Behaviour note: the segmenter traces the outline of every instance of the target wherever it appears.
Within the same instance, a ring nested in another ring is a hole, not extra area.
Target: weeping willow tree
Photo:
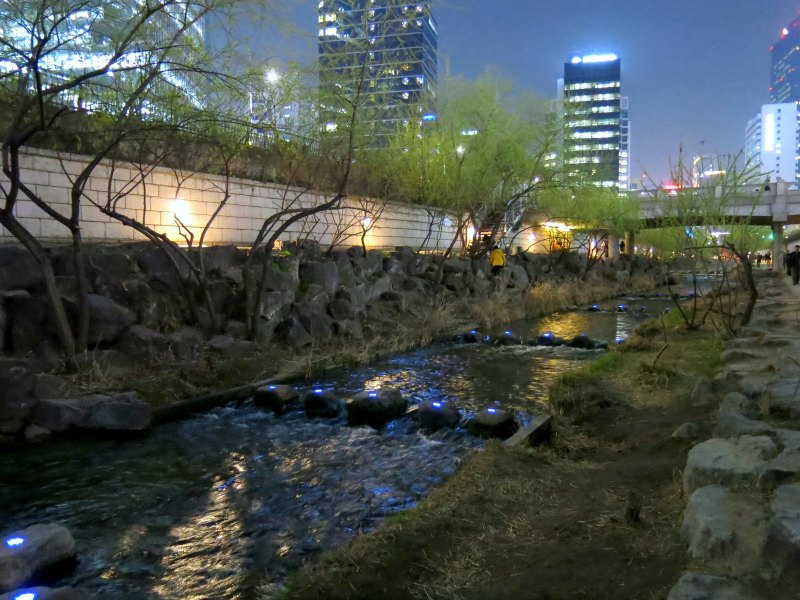
[[[511,204],[532,199],[535,191],[550,175],[544,164],[546,154],[551,151],[554,139],[553,131],[548,127],[544,102],[527,95],[515,95],[509,83],[489,74],[475,81],[453,80],[443,84],[434,120],[411,119],[400,128],[383,151],[382,171],[394,198],[408,200],[427,207],[432,220],[446,216],[454,221],[456,228],[448,253],[459,240],[469,243],[482,233],[493,237],[503,225],[502,219]]]

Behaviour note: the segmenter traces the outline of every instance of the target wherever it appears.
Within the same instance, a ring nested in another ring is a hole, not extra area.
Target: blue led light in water
[[[513,335],[511,334],[513,333],[509,330],[507,330],[503,332],[507,336]]]
[[[321,394],[323,391],[323,389],[321,388],[317,388],[312,391],[316,394]]]
[[[548,331],[542,334],[542,337],[548,338],[553,337],[553,333]]]
[[[21,546],[24,542],[24,538],[20,537],[14,537],[6,539],[6,544],[9,548],[13,548]]]
[[[615,343],[620,344],[624,342],[626,338],[618,337],[615,339]]]
[[[594,306],[593,304],[591,308],[594,310],[599,310],[599,305],[595,304]]]
[[[626,310],[626,306],[625,304],[621,304],[618,306],[618,310],[620,311],[624,311]]]
[[[277,389],[277,386],[275,385],[269,385],[268,388],[268,390],[273,390]]]
[[[442,404],[439,402],[433,402],[432,405],[435,408],[441,408]]]
[[[487,412],[493,414],[497,412],[497,409],[493,408],[489,408],[488,407]]]
[[[377,392],[369,392],[368,395],[368,397],[372,398],[376,398],[378,396]]]
[[[15,596],[13,600],[35,600],[37,596],[36,597],[36,593],[32,592],[26,592]]]
[[[472,330],[471,329],[470,334],[474,335],[478,333],[478,331],[476,330]]]

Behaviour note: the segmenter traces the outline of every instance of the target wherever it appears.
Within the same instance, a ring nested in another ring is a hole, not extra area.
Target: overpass
[[[739,220],[755,225],[771,226],[773,234],[773,256],[779,257],[784,250],[784,226],[800,224],[800,192],[796,183],[779,181],[775,183],[743,186],[733,189],[723,187],[696,189],[684,189],[680,193],[661,190],[628,193],[630,198],[638,202],[640,216],[645,228],[661,227],[674,218],[684,225],[708,223],[717,217],[720,221]],[[628,234],[628,245],[633,243],[632,235]]]

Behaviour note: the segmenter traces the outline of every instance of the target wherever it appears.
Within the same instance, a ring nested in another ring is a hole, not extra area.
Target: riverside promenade
[[[698,381],[693,394],[694,403],[718,403],[719,410],[710,428],[701,426],[696,430],[706,432],[689,451],[683,478],[683,489],[687,504],[680,533],[688,546],[689,568],[669,594],[668,600],[718,599],[749,600],[798,597],[800,577],[797,565],[800,558],[800,286],[793,286],[784,271],[766,272],[762,270],[756,274],[760,294],[751,324],[736,338],[729,341],[723,354],[723,368],[713,380]]]

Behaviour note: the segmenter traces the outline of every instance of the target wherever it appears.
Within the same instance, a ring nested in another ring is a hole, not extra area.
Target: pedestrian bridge
[[[720,220],[734,219],[745,220],[754,225],[781,226],[785,224],[800,224],[800,191],[797,184],[783,181],[767,185],[751,185],[730,189],[723,188],[685,189],[679,193],[660,190],[649,192],[631,192],[628,197],[639,202],[639,212],[645,227],[655,227],[664,226],[666,220],[673,218],[679,219],[681,225],[708,223],[716,218]]]

